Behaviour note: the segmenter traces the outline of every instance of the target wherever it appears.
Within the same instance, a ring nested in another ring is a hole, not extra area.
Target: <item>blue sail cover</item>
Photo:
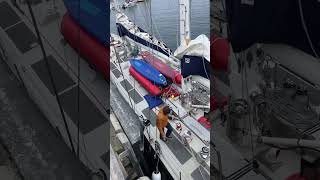
[[[169,51],[165,50],[159,46],[155,44],[153,44],[139,37],[134,34],[133,34],[128,30],[121,24],[120,23],[116,23],[119,36],[124,37],[122,36],[126,36],[135,41],[147,47],[149,47],[169,57],[170,56]],[[143,28],[138,27],[141,32],[147,32],[142,29]],[[164,46],[169,49],[166,45]]]
[[[109,18],[110,10],[109,5],[110,1],[108,0],[64,0],[65,5],[70,16],[86,31],[99,41],[104,45],[107,46],[109,45],[110,23],[110,16]],[[80,1],[80,12],[79,14],[78,7]]]
[[[190,75],[198,75],[208,79],[210,79],[210,71],[211,73],[210,66],[211,68],[210,62],[209,62],[202,57],[198,56],[185,55],[182,57],[181,64],[181,73],[184,78],[189,76]]]

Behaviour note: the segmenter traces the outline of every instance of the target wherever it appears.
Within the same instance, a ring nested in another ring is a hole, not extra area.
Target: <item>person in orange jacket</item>
[[[171,134],[173,130],[173,129],[169,122],[169,115],[171,111],[172,110],[168,107],[170,106],[163,106],[165,107],[161,107],[159,112],[157,116],[156,123],[156,125],[160,132],[160,139],[166,142],[168,138],[172,138]],[[164,133],[164,128],[168,129],[166,133]]]

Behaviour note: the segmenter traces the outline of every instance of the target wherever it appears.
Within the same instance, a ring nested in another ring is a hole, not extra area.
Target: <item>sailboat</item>
[[[318,57],[319,49],[316,45],[319,41],[319,36],[314,32],[319,30],[319,24],[311,18],[319,15],[320,4],[316,1],[272,1],[227,1],[222,1],[224,12],[227,16],[227,35],[230,42],[230,54],[228,64],[229,69],[226,73],[228,84],[224,85],[229,93],[230,98],[225,111],[226,117],[218,116],[214,117],[212,129],[214,135],[211,140],[215,147],[214,153],[217,157],[212,166],[216,179],[284,179],[288,180],[299,179],[320,179],[317,171],[319,156],[319,104],[318,99],[319,93],[319,70],[320,66]],[[215,88],[221,88],[221,84],[217,84]],[[266,9],[274,9],[267,13]],[[219,115],[219,110],[214,111]]]
[[[136,0],[126,0],[122,6],[123,10],[124,9],[135,6],[136,5],[138,1]]]
[[[145,49],[149,51],[153,51],[153,54],[155,54],[163,59],[164,59],[169,62],[175,67],[179,66],[179,61],[175,58],[173,57],[173,53],[171,49],[163,42],[150,34],[141,28],[139,27],[131,21],[129,19],[126,15],[119,10],[116,10],[116,22],[118,33],[120,37],[124,37],[130,42],[133,44]]]
[[[109,104],[103,100],[106,96],[107,83],[103,78],[109,79],[109,21],[109,14],[106,1],[95,0],[87,1],[70,0],[49,2],[39,1],[34,4],[29,1],[25,3],[18,2],[14,4],[5,0],[0,2],[1,9],[11,13],[2,13],[1,21],[5,20],[11,27],[1,27],[1,45],[6,55],[6,62],[23,85],[30,97],[34,101],[53,128],[70,149],[76,158],[93,174],[101,174],[100,179],[107,179],[109,172],[109,145],[107,136],[109,132],[108,119],[108,110]],[[10,31],[17,33],[12,35]]]
[[[190,40],[190,1],[180,0],[180,31],[181,46],[173,53],[165,44],[137,26],[124,14],[120,10],[116,10],[117,26],[119,35],[111,34],[110,77],[111,81],[128,105],[140,119],[143,128],[142,137],[144,150],[141,152],[145,159],[150,159],[149,166],[149,171],[145,174],[154,179],[210,179],[210,148],[209,144],[210,138],[210,124],[206,116],[210,108],[210,83],[209,79],[210,53],[210,44],[207,36],[201,35],[194,40]],[[159,133],[155,125],[156,116],[160,109],[163,105],[168,105],[176,116],[170,123],[174,128],[173,135],[173,139],[168,140],[166,143],[160,140]],[[132,56],[132,49],[137,45],[139,48],[139,52]],[[155,77],[158,81],[151,78]]]

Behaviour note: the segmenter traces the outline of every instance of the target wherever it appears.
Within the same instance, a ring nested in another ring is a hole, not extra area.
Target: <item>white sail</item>
[[[178,47],[174,53],[174,56],[180,59],[185,55],[200,56],[204,57],[206,60],[210,62],[210,42],[207,36],[202,34],[203,35],[200,35],[196,38],[195,39],[190,41],[188,45],[183,44]]]

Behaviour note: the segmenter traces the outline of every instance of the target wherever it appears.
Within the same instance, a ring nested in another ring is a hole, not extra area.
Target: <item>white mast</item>
[[[191,0],[179,0],[179,4],[180,8],[179,7],[180,13],[180,45],[186,44],[187,45],[189,43],[190,39],[190,6]]]
[[[179,0],[180,21],[180,46],[188,45],[188,44],[190,41],[190,15],[191,5],[190,7],[191,0]],[[182,90],[183,93],[187,92],[187,88],[184,83],[184,78],[183,78],[181,86]],[[180,68],[180,72],[181,74],[181,70]]]

